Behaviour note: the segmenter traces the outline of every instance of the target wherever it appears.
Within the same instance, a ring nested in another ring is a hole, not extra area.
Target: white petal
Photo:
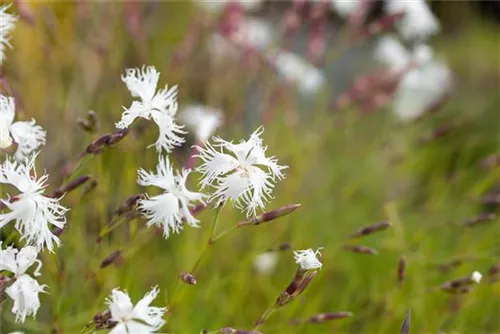
[[[9,37],[10,32],[14,29],[14,25],[17,19],[16,17],[6,12],[6,10],[11,6],[9,4],[0,7],[0,64],[2,63],[5,56],[4,53],[4,49],[7,47],[11,48],[11,44],[9,42],[10,38]]]
[[[405,14],[402,19],[398,21],[396,25],[402,36],[406,39],[423,39],[440,31],[440,26],[438,21],[424,0],[412,0],[408,1],[394,0],[389,0],[386,4],[388,12],[392,14],[395,14],[403,12]]]
[[[122,117],[120,121],[114,125],[120,129],[128,128],[133,122],[136,118],[140,117],[148,119],[150,118],[150,114],[148,109],[140,102],[134,101],[129,109],[125,108],[123,109],[126,110],[122,113]]]
[[[350,15],[355,11],[356,11],[361,3],[361,1],[359,0],[331,0],[331,5],[336,12],[342,17],[346,17]]]
[[[15,102],[13,97],[8,97],[0,94],[0,149],[9,147],[12,143],[12,139],[10,136],[9,127],[12,123],[14,119],[15,115]],[[1,10],[0,12],[0,19],[1,17]]]
[[[178,107],[177,98],[178,88],[177,84],[169,88],[167,84],[164,89],[159,90],[152,100],[151,107],[155,110],[159,112],[166,112],[169,116],[173,117],[177,113]]]
[[[168,158],[166,157],[159,157],[159,161],[157,166],[157,170],[156,174],[150,171],[149,172],[141,168],[138,172],[138,184],[144,186],[149,186],[153,185],[161,188],[165,190],[169,190],[174,186],[175,182],[174,178],[173,169]]]
[[[201,182],[201,188],[204,189],[208,185],[213,183],[218,177],[227,173],[238,167],[240,163],[233,156],[221,152],[217,152],[213,146],[208,143],[206,143],[204,148],[198,147],[199,154],[197,155],[204,163],[197,170],[203,174],[203,178]]]
[[[155,146],[157,151],[165,150],[168,153],[172,151],[176,146],[180,146],[186,140],[180,135],[184,135],[186,132],[181,129],[184,127],[175,123],[173,118],[169,114],[165,112],[161,112],[153,111],[151,115],[153,119],[158,126],[159,130],[159,135],[157,140],[154,145],[150,146]]]
[[[16,322],[24,322],[27,316],[31,315],[35,316],[40,306],[40,303],[38,293],[44,292],[45,285],[39,285],[37,281],[27,275],[23,275],[16,279],[14,283],[5,290],[6,293],[13,301],[12,313],[16,314]]]
[[[221,179],[215,191],[210,199],[211,202],[215,201],[217,205],[221,205],[229,199],[231,199],[233,203],[238,209],[242,210],[245,208],[242,206],[246,202],[242,202],[240,197],[249,190],[251,186],[248,173],[242,170],[239,170],[234,173],[227,176]]]
[[[110,334],[129,334],[127,330],[126,324],[124,323],[119,323],[114,327],[113,327],[109,333]]]
[[[154,331],[158,329],[154,327],[149,325],[143,324],[133,320],[128,320],[125,325],[127,329],[126,333],[131,334],[147,334],[154,333]]]
[[[148,198],[139,201],[139,208],[145,211],[144,215],[148,220],[147,226],[155,225],[163,228],[165,238],[168,238],[171,232],[175,233],[179,233],[182,228],[182,217],[179,206],[179,199],[172,194],[168,193]]]
[[[0,271],[5,270],[9,271],[17,275],[18,269],[16,258],[16,254],[18,253],[18,249],[17,249],[12,246],[7,247],[5,250],[1,249],[2,243],[0,240]]]
[[[9,129],[14,140],[18,146],[15,156],[16,160],[22,160],[28,158],[30,154],[36,150],[41,146],[45,144],[46,132],[40,126],[35,124],[35,120],[34,119],[24,122],[16,122],[11,125]]]
[[[322,264],[317,257],[317,255],[321,255],[320,251],[321,249],[320,247],[318,250],[314,251],[311,249],[304,250],[294,251],[295,260],[298,265],[302,268],[300,269],[306,270],[321,269],[322,265]]]
[[[17,264],[18,268],[18,271],[17,276],[24,274],[28,268],[32,266],[37,260],[38,252],[36,248],[32,246],[26,246],[20,250],[16,257]],[[38,272],[38,275],[36,274],[34,275],[38,276],[40,274]]]
[[[140,97],[143,102],[151,102],[155,94],[156,89],[159,78],[160,73],[152,66],[144,67],[143,65],[142,69],[137,68],[133,68],[127,69],[125,75],[122,76],[122,80],[126,85],[133,97]]]
[[[406,48],[397,39],[392,36],[385,36],[380,38],[375,49],[374,54],[375,58],[379,61],[387,65],[394,71],[398,71],[402,70],[407,67],[411,60],[410,54]]]
[[[163,326],[165,322],[162,318],[167,309],[165,308],[153,307],[149,306],[151,303],[157,296],[159,292],[158,287],[155,287],[150,291],[138,302],[134,308],[134,318],[137,319],[142,320],[154,328],[154,330],[158,329]]]
[[[109,305],[109,309],[111,312],[111,320],[121,322],[123,318],[131,318],[133,310],[133,305],[127,293],[119,290],[120,289],[113,289],[110,298],[106,299],[106,303]]]

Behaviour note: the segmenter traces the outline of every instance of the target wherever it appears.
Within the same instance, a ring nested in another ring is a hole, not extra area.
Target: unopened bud
[[[378,254],[377,250],[374,249],[366,246],[358,245],[345,245],[343,249],[357,253],[367,254],[372,255],[376,255]]]
[[[102,152],[111,135],[112,134],[106,134],[93,141],[92,143],[88,145],[85,151],[89,154],[98,154]]]
[[[66,185],[61,187],[55,191],[53,195],[51,197],[59,198],[60,197],[66,193],[71,191],[79,187],[88,181],[91,177],[87,175],[78,178],[72,181]]]
[[[332,312],[328,313],[323,313],[317,314],[307,319],[295,319],[290,322],[291,324],[295,324],[295,325],[299,324],[312,323],[320,323],[333,320],[342,319],[350,317],[352,317],[353,314],[350,312]]]
[[[494,213],[483,213],[479,215],[468,219],[464,222],[464,226],[469,227],[474,227],[480,224],[482,224],[490,222],[497,219],[499,217]]]
[[[399,261],[397,271],[398,282],[401,284],[403,283],[406,277],[407,260],[406,259],[404,256],[402,256]]]
[[[262,333],[257,331],[251,330],[241,330],[228,327],[224,327],[226,328],[221,328],[219,331],[220,334],[260,334]]]
[[[402,325],[400,329],[400,333],[403,334],[409,334],[410,330],[411,318],[411,312],[409,309],[403,321]]]
[[[196,285],[197,282],[195,278],[192,274],[188,273],[183,273],[179,275],[179,278],[184,282],[191,285]]]
[[[480,282],[482,278],[482,274],[476,271],[469,276],[453,280],[448,281],[442,284],[441,287],[442,290],[450,292],[457,292],[461,293],[470,291],[469,285],[476,284]]]
[[[378,231],[382,231],[388,228],[393,225],[391,223],[387,221],[383,221],[383,222],[376,223],[362,227],[357,231],[353,233],[350,237],[353,238],[357,238],[359,237],[368,235]]]
[[[131,196],[125,200],[125,202],[116,210],[115,215],[120,216],[127,212],[128,212],[134,209],[139,199],[143,198],[143,194],[138,194]]]
[[[271,211],[266,212],[254,218],[239,222],[237,226],[252,225],[257,225],[274,220],[278,218],[289,214],[297,209],[302,204],[290,204]]]
[[[102,269],[114,263],[121,255],[121,250],[116,250],[107,257],[101,262],[100,267]]]
[[[91,133],[95,132],[98,128],[98,119],[96,113],[93,111],[89,111],[86,117],[84,118],[78,118],[77,121],[78,125],[85,131]]]

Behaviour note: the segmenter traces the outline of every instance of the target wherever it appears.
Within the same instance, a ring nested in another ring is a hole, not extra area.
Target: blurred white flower
[[[417,45],[411,54],[397,39],[391,37],[383,37],[379,42],[375,49],[375,58],[389,66],[395,74],[399,73],[404,74],[396,91],[393,106],[394,112],[398,115],[401,120],[406,121],[414,120],[445,96],[451,88],[452,82],[452,76],[450,70],[444,62],[434,59],[432,48],[423,44]]]
[[[110,334],[153,333],[161,328],[165,323],[163,316],[167,309],[158,307],[149,306],[159,293],[159,289],[155,287],[150,291],[134,306],[131,301],[127,293],[123,292],[118,289],[114,289],[110,297],[105,301],[109,306],[111,314],[111,320],[117,322],[116,326],[109,332]]]
[[[231,35],[231,40],[241,45],[253,48],[259,50],[263,50],[267,48],[272,42],[272,28],[270,24],[265,21],[261,19],[250,18],[246,18],[239,21],[236,30]]]
[[[220,110],[210,107],[202,105],[188,105],[182,109],[182,110],[179,114],[179,120],[187,126],[200,141],[204,142],[210,138],[218,127],[223,123],[223,114]]]
[[[60,239],[52,233],[49,226],[53,225],[59,228],[63,228],[66,222],[65,213],[69,210],[58,203],[59,199],[50,198],[42,195],[44,193],[48,176],[45,174],[37,179],[35,168],[35,160],[37,155],[35,154],[22,162],[18,162],[8,158],[0,166],[0,183],[5,184],[10,184],[18,189],[21,192],[8,200],[0,200],[11,211],[7,213],[0,213],[0,229],[11,221],[15,221],[15,227],[21,234],[28,244],[40,249],[45,246],[51,252],[53,252],[53,243],[60,247]]]
[[[195,0],[196,3],[208,11],[216,13],[221,11],[228,3],[232,2],[237,3],[242,6],[243,10],[252,11],[257,10],[262,4],[263,0]]]
[[[377,44],[374,51],[374,55],[375,59],[381,62],[390,67],[391,70],[395,72],[403,70],[408,66],[411,60],[411,54],[401,42],[393,36],[387,35],[378,40]]]
[[[271,252],[265,252],[256,256],[255,260],[254,261],[254,267],[259,274],[267,275],[272,273],[276,267],[278,260],[278,256],[275,252],[269,251]]]
[[[424,39],[440,31],[440,24],[424,0],[388,0],[386,3],[386,9],[389,14],[393,14],[404,13],[403,18],[398,21],[396,25],[403,38],[410,40],[411,39]]]
[[[237,145],[217,137],[213,138],[215,144],[205,143],[205,148],[197,147],[203,163],[198,169],[203,175],[200,188],[204,189],[207,185],[216,189],[208,201],[215,201],[217,206],[222,205],[230,199],[236,207],[242,211],[246,210],[247,216],[256,215],[257,208],[264,209],[266,203],[270,198],[276,179],[284,179],[281,170],[288,167],[278,165],[278,160],[273,157],[265,157],[267,147],[262,147],[262,140],[260,136],[264,129],[260,126],[250,137],[248,141],[242,141]]]
[[[35,120],[14,122],[15,114],[15,105],[14,98],[5,96],[0,94],[0,149],[7,148],[16,142],[18,146],[14,156],[18,160],[22,160],[28,157],[33,152],[45,143],[46,132],[39,126],[35,124]]]
[[[480,282],[482,278],[482,274],[480,272],[476,271],[475,270],[471,276],[472,281],[474,281],[476,283],[480,283]]]
[[[316,93],[324,84],[325,80],[323,72],[302,58],[290,52],[282,51],[272,51],[267,57],[276,70],[285,80],[297,85],[300,92],[305,95]]]
[[[405,74],[399,85],[395,96],[394,105],[394,112],[404,121],[412,121],[420,116],[441,99],[450,91],[452,83],[452,76],[451,72],[445,63],[438,60],[431,59],[426,62],[422,62]],[[424,59],[413,58],[421,62]]]
[[[352,13],[357,9],[362,2],[361,0],[330,0],[331,4],[331,6],[340,16],[345,17],[349,16]]]
[[[16,322],[24,322],[27,316],[31,315],[35,316],[40,306],[38,293],[43,292],[46,285],[41,285],[29,275],[24,272],[36,262],[38,266],[35,270],[33,276],[40,276],[39,270],[42,264],[37,258],[38,253],[35,247],[27,246],[19,250],[10,246],[4,250],[0,249],[0,271],[5,270],[13,272],[15,281],[5,291],[8,296],[13,300],[12,312],[16,315]]]
[[[138,173],[138,183],[143,186],[155,186],[161,188],[165,191],[163,194],[155,196],[149,196],[145,199],[139,200],[139,208],[144,211],[144,215],[148,220],[147,226],[155,225],[162,227],[166,238],[172,233],[179,233],[183,226],[184,222],[194,227],[199,227],[197,223],[199,222],[190,212],[189,208],[193,203],[198,201],[202,202],[206,195],[199,193],[189,191],[186,187],[186,180],[190,173],[190,170],[183,170],[174,176],[173,170],[168,159],[160,157],[157,167],[157,174],[140,169]]]
[[[178,107],[177,98],[177,85],[170,87],[169,89],[167,84],[164,89],[156,90],[160,74],[153,66],[143,67],[142,68],[126,69],[126,74],[122,76],[122,80],[126,85],[132,96],[140,98],[140,101],[134,101],[130,107],[125,109],[120,122],[116,123],[116,127],[121,129],[129,127],[132,122],[138,117],[152,120],[158,125],[159,131],[159,137],[154,145],[159,153],[162,149],[168,152],[172,151],[175,146],[181,145],[185,140],[180,136],[185,134],[181,126],[175,123],[174,117],[177,112]]]
[[[5,57],[5,48],[7,47],[11,48],[12,47],[9,40],[10,39],[9,35],[14,28],[17,18],[11,14],[7,13],[7,9],[11,6],[9,5],[4,5],[0,7],[0,63],[1,65]]]
[[[318,255],[321,256],[320,250],[323,248],[319,248],[318,250],[314,251],[311,249],[304,250],[294,251],[295,260],[297,264],[299,264],[300,268],[303,270],[321,269],[322,265],[322,264],[317,257]]]

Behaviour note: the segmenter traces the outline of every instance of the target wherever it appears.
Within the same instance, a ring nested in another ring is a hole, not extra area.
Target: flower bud
[[[372,255],[376,255],[378,254],[377,250],[370,248],[366,246],[358,245],[345,245],[343,249],[357,253],[367,254]]]
[[[237,226],[252,225],[257,225],[274,220],[278,218],[289,214],[297,209],[302,204],[289,204],[291,205],[286,205],[277,209],[266,212],[254,218],[239,222]]]
[[[387,221],[383,221],[383,222],[376,223],[362,227],[357,231],[353,233],[350,237],[353,238],[357,238],[359,237],[368,235],[378,231],[382,231],[388,228],[393,225],[391,223]]]
[[[184,282],[190,285],[196,285],[197,282],[195,278],[192,274],[188,273],[183,273],[179,275],[179,278]]]

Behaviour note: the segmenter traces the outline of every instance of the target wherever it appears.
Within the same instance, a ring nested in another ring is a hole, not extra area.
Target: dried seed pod
[[[470,218],[465,221],[463,225],[466,227],[474,227],[480,224],[488,223],[492,221],[497,219],[499,217],[494,213],[489,212],[487,213],[482,213],[477,216]]]
[[[388,221],[383,221],[381,222],[372,224],[362,227],[355,232],[349,237],[353,238],[357,238],[359,237],[368,235],[378,231],[382,231],[392,226],[392,224]]]
[[[100,267],[102,269],[110,265],[116,261],[121,255],[121,250],[116,250],[108,256],[101,262]]]
[[[297,209],[302,204],[289,204],[291,205],[286,205],[277,209],[266,212],[254,218],[239,222],[237,225],[239,226],[252,225],[257,225],[274,220],[278,218],[289,214]]]
[[[188,273],[181,273],[179,276],[180,279],[184,282],[190,285],[196,285],[197,282],[195,278],[192,274]]]
[[[357,253],[367,254],[372,255],[376,255],[378,254],[377,250],[374,249],[366,246],[360,245],[345,245],[343,249]]]

